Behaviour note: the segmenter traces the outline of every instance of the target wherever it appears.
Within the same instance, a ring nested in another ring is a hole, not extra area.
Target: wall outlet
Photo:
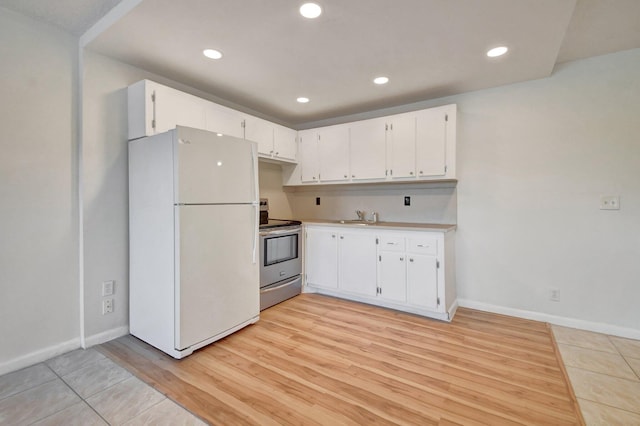
[[[549,288],[549,300],[557,302],[560,300],[560,293],[559,289],[555,288],[551,288],[550,290]]]
[[[102,296],[109,296],[114,294],[114,287],[115,281],[111,280],[112,281],[104,281],[102,284]]]
[[[114,300],[113,298],[103,299],[103,315],[111,313],[113,313],[114,309]]]
[[[618,210],[620,209],[620,205],[619,196],[601,196],[600,201],[600,209],[603,210]]]
[[[411,197],[409,196],[405,196],[404,199],[404,206],[410,206],[411,202]]]
[[[316,197],[316,205],[320,205],[320,197]]]

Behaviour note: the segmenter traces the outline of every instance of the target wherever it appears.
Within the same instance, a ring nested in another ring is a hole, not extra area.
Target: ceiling
[[[280,0],[145,0],[95,38],[87,48],[185,84],[293,126],[335,117],[389,107],[517,82],[548,77],[561,62],[640,47],[640,0],[448,0],[316,0],[323,8],[323,14],[315,20],[302,19],[297,10],[302,1]],[[0,0],[0,6],[52,23],[79,36],[116,4],[119,0],[59,0],[52,2],[37,0]],[[511,49],[504,57],[489,59],[485,54],[488,48],[504,44]],[[223,51],[224,57],[216,61],[205,58],[201,53],[206,47]],[[389,77],[391,82],[383,86],[374,85],[371,80],[380,74]],[[312,99],[306,104],[296,103],[300,95]]]

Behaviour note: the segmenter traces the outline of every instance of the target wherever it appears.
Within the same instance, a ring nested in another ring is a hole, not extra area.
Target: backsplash
[[[308,188],[296,188],[295,192],[289,193],[294,217],[301,219],[357,219],[356,210],[364,210],[369,220],[373,212],[378,212],[380,221],[391,221],[425,223],[440,223],[455,224],[457,220],[457,200],[456,189],[452,185],[448,187],[433,187],[409,185],[385,185],[381,188],[371,185],[362,188],[351,186],[344,188],[334,186],[328,189]],[[404,206],[404,200],[406,196],[410,197],[410,206]],[[316,200],[319,196],[321,205],[316,205]]]

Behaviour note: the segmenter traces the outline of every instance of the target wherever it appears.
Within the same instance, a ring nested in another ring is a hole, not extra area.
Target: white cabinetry
[[[338,231],[328,228],[310,228],[306,230],[306,255],[305,270],[307,283],[317,287],[334,288],[338,288]],[[310,257],[309,253],[313,253]]]
[[[246,115],[244,121],[245,139],[257,142],[258,146],[258,153],[262,158],[279,159],[292,162],[296,160],[297,148],[297,133],[296,131],[254,116]]]
[[[454,230],[441,231],[396,231],[373,226],[364,228],[351,226],[334,227],[315,224],[306,226],[306,251],[305,260],[306,284],[305,291],[316,292],[405,311],[445,320],[451,320],[457,307],[455,283],[454,252]]]
[[[315,130],[318,143],[313,154],[299,159],[303,176],[308,177],[300,182],[287,176],[284,180],[284,185],[294,185],[320,182],[330,184],[397,181],[410,182],[456,179],[456,104],[445,106],[316,129],[304,130],[312,134]],[[346,138],[345,129],[349,131],[348,141],[342,142]],[[314,170],[314,174],[309,174],[307,170]]]
[[[378,119],[365,120],[352,123],[349,124],[350,132],[350,162],[351,178],[355,181],[377,179],[384,179],[386,175],[386,126],[385,119],[376,118]]]
[[[344,292],[362,295],[371,297],[375,297],[376,293],[376,235],[366,231],[353,230],[339,232],[339,289]]]
[[[298,131],[299,147],[299,164],[301,180],[302,183],[317,183],[319,174],[319,163],[317,160],[317,134],[315,130]]]
[[[205,125],[205,111],[206,101],[196,97],[147,80],[142,80],[128,88],[129,140],[166,132],[174,128],[178,125],[203,129]]]
[[[128,109],[129,131],[128,136],[130,140],[162,133],[172,129],[178,125],[196,128],[258,142],[258,152],[261,157],[292,163],[296,162],[297,150],[297,131],[238,111],[148,80],[142,80],[128,87]]]
[[[349,177],[349,127],[345,125],[337,125],[317,129],[318,133],[318,157],[320,166],[319,175],[320,182],[341,181],[346,181]]]
[[[298,148],[297,139],[297,131],[278,124],[273,124],[274,128],[274,137],[273,148],[274,150],[273,157],[290,161],[296,161]]]
[[[209,131],[240,138],[244,138],[243,117],[239,112],[224,106],[210,102],[206,102],[205,111],[205,129]]]

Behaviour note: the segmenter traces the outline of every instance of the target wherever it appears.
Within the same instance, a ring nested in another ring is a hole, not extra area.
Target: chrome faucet
[[[358,217],[358,220],[365,221],[366,213],[365,211],[357,210],[356,209],[356,213]]]

